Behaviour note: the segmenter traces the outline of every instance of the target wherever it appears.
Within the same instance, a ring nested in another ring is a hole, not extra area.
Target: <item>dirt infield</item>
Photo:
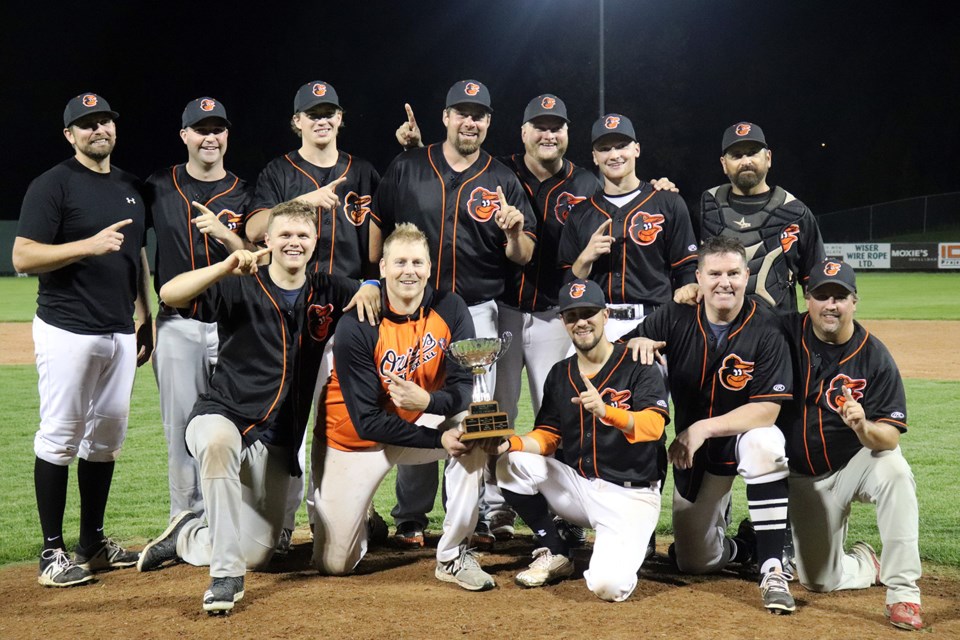
[[[104,574],[92,585],[62,590],[41,588],[36,582],[36,565],[31,563],[0,570],[0,638],[97,638],[328,638],[613,638],[735,638],[844,639],[904,637],[883,619],[884,588],[829,594],[810,593],[793,583],[798,612],[786,617],[771,616],[760,607],[758,589],[751,579],[732,573],[706,577],[681,576],[663,559],[669,539],[660,540],[658,556],[644,565],[636,592],[623,604],[602,603],[587,590],[582,579],[590,551],[578,553],[576,578],[542,589],[524,590],[513,583],[513,575],[527,564],[532,543],[528,537],[510,541],[482,559],[483,566],[497,578],[498,588],[486,593],[469,593],[433,578],[433,549],[405,553],[387,548],[374,549],[359,566],[357,575],[343,578],[320,577],[309,568],[309,530],[297,530],[293,554],[268,572],[247,574],[246,595],[229,617],[211,618],[201,611],[200,600],[209,580],[205,569],[181,565],[148,574],[125,570]],[[868,321],[866,325],[889,346],[905,377],[960,381],[960,353],[947,342],[958,333],[960,322]],[[928,631],[942,638],[960,638],[960,572],[929,573],[920,582]],[[33,364],[29,323],[0,324],[0,364]]]
[[[894,638],[903,633],[889,625],[883,616],[884,588],[822,595],[793,586],[799,609],[791,616],[771,616],[760,607],[758,586],[752,580],[732,573],[706,577],[679,576],[662,558],[667,540],[660,540],[660,553],[643,567],[637,590],[625,604],[604,603],[587,591],[581,575],[588,562],[587,550],[576,555],[577,577],[542,589],[525,590],[513,584],[513,574],[527,563],[532,542],[528,537],[504,543],[501,549],[482,558],[482,565],[497,577],[496,590],[472,594],[433,578],[433,548],[412,552],[376,548],[360,563],[358,575],[342,578],[321,577],[309,569],[310,545],[307,531],[298,531],[292,555],[269,573],[247,573],[245,597],[228,617],[208,617],[199,604],[209,581],[205,569],[182,565],[142,575],[131,569],[102,574],[97,584],[61,590],[41,588],[35,581],[36,569],[33,564],[0,571],[0,638],[159,638],[441,638],[685,638],[750,638],[829,639]],[[942,638],[960,637],[957,602],[960,598],[960,580],[928,575],[921,580],[926,621],[931,632]]]
[[[940,380],[960,380],[960,353],[950,341],[951,337],[960,335],[960,321],[910,321],[870,320],[864,322],[865,326],[874,333],[888,346],[899,366],[904,377]],[[0,365],[21,364],[34,364],[34,357],[30,323],[0,323]]]

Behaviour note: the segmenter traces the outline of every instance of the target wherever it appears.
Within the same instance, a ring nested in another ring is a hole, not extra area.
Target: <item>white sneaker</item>
[[[519,585],[526,587],[539,587],[549,583],[561,580],[572,575],[574,571],[574,564],[567,556],[552,554],[548,548],[542,546],[533,552],[534,559],[527,569],[517,574],[514,581]]]
[[[482,570],[472,549],[465,549],[457,559],[447,562],[438,562],[435,571],[435,577],[441,581],[454,583],[464,589],[471,591],[484,591],[496,587],[494,578]]]

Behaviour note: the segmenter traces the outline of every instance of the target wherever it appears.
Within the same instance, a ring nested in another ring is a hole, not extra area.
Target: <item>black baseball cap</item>
[[[294,114],[306,111],[317,105],[326,104],[334,105],[337,109],[342,109],[339,103],[339,99],[337,93],[332,85],[320,80],[307,82],[299,89],[295,97],[294,106]]]
[[[577,279],[561,287],[559,294],[559,313],[578,308],[594,308],[598,310],[606,308],[606,301],[601,287],[595,281],[583,279]]]
[[[734,144],[745,141],[758,142],[767,148],[767,145],[763,131],[758,125],[748,122],[739,122],[727,128],[723,134],[722,147],[722,154],[725,154],[728,148]]]
[[[591,133],[591,140],[593,145],[601,138],[608,135],[617,134],[627,137],[635,143],[637,140],[634,128],[629,118],[620,114],[612,113],[600,117],[593,125]]]
[[[558,117],[569,123],[565,103],[558,97],[552,94],[543,94],[532,99],[528,104],[525,109],[523,117],[523,123],[529,122],[533,119],[542,116]]]
[[[475,104],[483,107],[488,111],[492,113],[491,101],[490,94],[486,86],[478,81],[469,79],[457,82],[448,90],[446,101],[446,109],[459,104]]]
[[[853,293],[857,293],[856,280],[854,269],[847,263],[834,260],[826,260],[812,270],[807,283],[807,291],[812,292],[821,286],[832,283],[840,285],[849,292]]]
[[[108,102],[100,96],[94,93],[83,93],[71,99],[68,103],[64,111],[64,127],[68,127],[78,119],[89,114],[98,113],[104,113],[109,114],[111,118],[116,119],[120,116],[118,113],[112,110]]]
[[[218,118],[222,120],[228,128],[232,125],[227,117],[225,107],[218,101],[210,97],[202,97],[189,102],[186,106],[181,117],[182,128],[190,127],[208,118]]]

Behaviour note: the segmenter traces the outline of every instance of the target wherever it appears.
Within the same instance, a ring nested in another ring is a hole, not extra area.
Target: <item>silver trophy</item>
[[[504,332],[500,338],[479,338],[460,340],[450,344],[447,354],[464,367],[470,369],[473,375],[473,393],[468,415],[463,422],[464,433],[460,439],[465,440],[509,436],[515,432],[510,426],[506,413],[500,411],[498,403],[492,399],[492,393],[487,384],[485,376],[489,367],[497,361],[509,347],[512,340],[512,333]]]

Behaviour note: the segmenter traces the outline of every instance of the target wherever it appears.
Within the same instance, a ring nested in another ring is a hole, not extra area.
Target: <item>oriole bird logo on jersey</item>
[[[724,388],[733,391],[739,391],[743,390],[748,382],[753,378],[754,366],[754,362],[746,361],[733,352],[724,358],[721,367],[718,371],[718,377],[721,384]]]
[[[780,241],[783,252],[787,253],[791,248],[797,242],[800,229],[797,224],[791,224],[782,231],[780,237]]]
[[[575,205],[585,200],[585,197],[579,197],[567,192],[563,192],[558,196],[554,210],[556,219],[562,224],[565,224],[570,212]]]
[[[467,205],[467,209],[470,216],[479,222],[486,222],[496,213],[501,210],[501,205],[499,197],[496,191],[491,191],[483,187],[476,187],[471,193]]]
[[[838,413],[846,401],[843,390],[844,387],[850,389],[852,398],[858,402],[862,399],[864,395],[863,391],[866,387],[867,383],[865,379],[855,379],[843,374],[837,374],[831,381],[826,393],[826,397],[827,403],[830,409]]]
[[[361,226],[366,218],[367,214],[371,213],[370,205],[372,201],[372,196],[368,195],[360,195],[353,191],[349,191],[344,198],[343,212],[349,222],[355,226]]]
[[[643,246],[647,246],[653,243],[661,231],[665,218],[662,214],[651,214],[641,211],[639,211],[631,217],[628,233],[631,239],[637,244]]]
[[[329,304],[324,305],[314,304],[308,308],[308,332],[312,339],[319,342],[326,340],[328,338],[332,322],[333,305]]]
[[[633,393],[629,389],[623,390],[619,390],[606,386],[600,394],[601,400],[607,405],[628,411],[631,409],[630,401]],[[601,423],[612,426],[610,422],[607,422],[604,418],[600,418]]]
[[[226,227],[232,231],[238,230],[243,220],[243,215],[228,209],[224,208],[216,215]]]

